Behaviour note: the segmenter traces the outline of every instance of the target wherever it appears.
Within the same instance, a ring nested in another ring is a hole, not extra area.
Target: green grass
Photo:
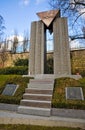
[[[68,87],[82,87],[84,96],[84,100],[85,98],[85,78],[83,78],[79,80],[77,80],[69,78],[58,78],[60,79],[56,79],[55,82],[55,86],[53,96],[52,103],[52,107],[57,108],[64,108],[79,109],[84,109],[85,111],[85,99],[84,101],[80,100],[66,100],[65,93],[65,88]]]
[[[22,99],[23,94],[25,91],[26,86],[27,88],[27,83],[29,83],[29,78],[27,77],[23,77],[19,75],[0,75],[0,103],[4,103],[15,104],[19,104],[21,99]],[[8,84],[9,83],[12,83],[20,85],[19,86],[19,87],[14,95],[15,96],[12,96],[2,95],[2,93],[7,83]]]
[[[53,94],[52,103],[52,107],[57,108],[62,108],[77,109],[81,109],[85,110],[85,99],[84,101],[80,100],[66,100],[65,93],[65,88],[68,87],[82,87],[84,96],[84,100],[85,98],[85,78],[79,79],[81,80],[76,80],[69,78],[60,78],[55,80],[55,85]],[[27,77],[23,77],[19,75],[0,75],[0,103],[16,104],[19,104],[21,99],[22,99],[23,94],[25,91],[26,86],[27,88],[27,83],[29,83],[29,79],[31,79]],[[6,84],[10,82],[13,83],[20,85],[19,86],[19,87],[16,92],[14,96],[6,96],[2,95],[2,93]]]
[[[79,128],[73,128],[59,127],[51,127],[39,126],[25,125],[2,125],[4,124],[0,125],[0,130],[22,130],[20,129],[25,130],[83,130]]]

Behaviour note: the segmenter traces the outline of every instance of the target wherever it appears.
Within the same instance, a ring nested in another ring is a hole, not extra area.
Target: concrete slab
[[[29,85],[28,83],[28,88],[32,88],[30,89],[34,88],[35,90],[35,88],[40,89],[45,89],[43,90],[48,89],[46,90],[51,89],[53,90],[53,84],[46,84],[42,83],[44,84],[37,83],[39,84],[34,84],[30,83]]]
[[[52,95],[40,94],[30,94],[26,93],[23,95],[23,99],[38,100],[45,101],[50,101],[52,99]]]
[[[4,110],[13,111],[17,111],[19,106],[20,105],[8,104],[4,103],[0,103],[0,110]]]
[[[26,88],[25,91],[25,93],[36,94],[45,94],[49,95],[47,94],[52,95],[53,91],[54,90],[50,89],[49,90],[47,89],[43,90],[45,89],[42,89],[38,88],[40,89],[34,88],[36,89],[32,88],[28,89],[30,88]]]
[[[81,79],[83,77],[80,75],[75,75],[61,74],[56,75],[58,74],[39,74],[37,75],[23,75],[23,77],[32,77],[36,79],[54,79],[58,78],[67,77],[72,78],[76,80]]]
[[[62,108],[64,109],[60,108],[51,108],[51,116],[58,117],[62,117],[76,119],[84,119],[85,121],[85,110],[81,110],[71,109],[66,109]],[[0,103],[0,111],[4,111],[2,112],[6,111],[10,111],[11,112],[12,110],[13,114],[15,112],[17,112],[19,105],[8,104]],[[2,115],[2,114],[1,113],[1,115]]]
[[[27,114],[33,115],[44,116],[48,116],[46,117],[50,116],[51,110],[52,109],[44,108],[39,108],[31,107],[19,106],[18,109],[18,113]]]
[[[0,111],[0,124],[21,124],[34,125],[49,126],[56,126],[67,127],[76,128],[80,128],[85,129],[85,119],[77,119],[69,118],[61,117],[57,117],[53,116],[49,117],[35,116],[22,114],[18,114],[14,112],[2,111]]]
[[[85,110],[69,109],[62,108],[64,109],[60,108],[52,108],[51,110],[51,114],[52,116],[61,117],[70,118],[83,119],[85,120]]]

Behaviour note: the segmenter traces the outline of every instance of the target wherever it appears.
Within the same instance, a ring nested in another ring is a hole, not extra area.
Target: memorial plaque
[[[7,84],[5,88],[2,93],[2,95],[4,95],[13,96],[15,93],[18,87],[18,85],[14,84]]]
[[[66,99],[80,100],[84,100],[83,92],[81,87],[66,87],[65,91],[66,89]]]

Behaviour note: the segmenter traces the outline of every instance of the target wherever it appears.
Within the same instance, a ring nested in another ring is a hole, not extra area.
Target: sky
[[[15,33],[16,31],[17,33],[18,34],[20,39],[22,40],[23,36],[24,36],[26,32],[27,33],[30,40],[30,34],[31,22],[34,21],[38,21],[39,19],[39,18],[36,14],[37,12],[41,12],[46,11],[51,9],[48,2],[50,0],[0,0],[0,15],[4,18],[5,24],[4,24],[6,28],[4,32],[4,38],[10,37],[11,38]],[[71,45],[73,48],[78,47],[85,45],[85,40],[82,44],[82,40],[80,44],[80,41],[73,41],[71,44]],[[49,48],[53,49],[52,44],[53,43],[49,41],[49,42],[48,46],[49,45],[48,49]]]
[[[30,35],[30,29],[32,20],[33,21],[35,21],[39,20],[38,16],[36,14],[37,12],[41,12],[44,11],[49,10],[49,7],[48,0],[0,0],[0,16],[1,14],[4,19],[5,23],[6,30],[5,28],[5,36],[8,37],[14,34],[15,31],[17,31],[18,35],[22,35],[23,37],[24,33],[24,32],[28,32]]]

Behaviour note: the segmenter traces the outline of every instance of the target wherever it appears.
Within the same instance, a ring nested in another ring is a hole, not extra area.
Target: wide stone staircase
[[[18,112],[24,114],[32,115],[43,116],[50,116],[51,114],[51,107],[52,95],[53,91],[54,81],[53,79],[31,79],[29,85],[28,83],[28,88],[26,88],[25,93],[23,96],[23,98],[20,103],[20,106],[18,108]]]

